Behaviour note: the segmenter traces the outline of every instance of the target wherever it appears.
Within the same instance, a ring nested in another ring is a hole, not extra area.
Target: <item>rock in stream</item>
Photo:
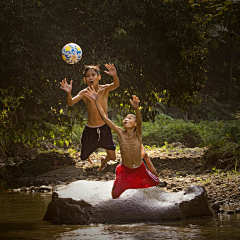
[[[178,220],[186,218],[208,216],[214,216],[214,211],[208,203],[206,191],[202,187],[193,185],[184,191],[173,193],[166,192],[157,187],[141,189],[131,189],[127,190],[121,195],[119,199],[111,199],[111,190],[113,185],[113,181],[92,181],[80,180],[71,183],[71,184],[58,188],[52,195],[52,200],[49,204],[43,220],[51,221],[55,224],[77,224],[106,223],[127,223],[144,222],[148,221],[155,222],[170,220]]]

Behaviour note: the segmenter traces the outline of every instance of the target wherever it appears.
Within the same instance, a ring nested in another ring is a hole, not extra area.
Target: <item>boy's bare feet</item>
[[[106,157],[102,157],[101,160],[101,165],[98,169],[98,171],[100,171],[106,167],[108,160],[109,162],[109,158],[107,155]]]

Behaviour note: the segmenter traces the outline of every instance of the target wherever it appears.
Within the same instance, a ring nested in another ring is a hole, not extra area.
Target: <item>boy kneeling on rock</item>
[[[139,103],[140,101],[138,97],[134,95],[132,96],[133,98],[130,102],[131,106],[135,109],[136,115],[129,114],[124,118],[123,123],[123,129],[115,125],[106,115],[100,104],[98,98],[98,94],[93,87],[88,87],[87,91],[89,96],[94,100],[100,115],[105,123],[115,132],[118,136],[122,159],[121,163],[116,167],[116,178],[112,190],[112,198],[118,198],[124,191],[128,189],[145,188],[156,186],[158,185],[159,181],[157,172],[147,154],[144,150],[141,137],[142,131],[142,126],[141,116],[139,108]],[[142,155],[147,163],[148,168],[147,170],[144,163],[142,160]]]

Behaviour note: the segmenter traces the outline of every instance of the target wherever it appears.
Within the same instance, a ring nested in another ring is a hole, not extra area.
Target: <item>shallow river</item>
[[[47,209],[48,204],[51,200],[51,193],[19,193],[0,194],[0,239],[47,239],[51,240],[58,239],[74,240],[77,239],[101,240],[110,239],[145,239],[149,240],[156,239],[202,239],[213,240],[240,239],[240,214],[222,214],[215,217],[197,218],[185,220],[168,222],[148,223],[124,224],[111,224],[89,225],[52,225],[51,222],[41,221]]]

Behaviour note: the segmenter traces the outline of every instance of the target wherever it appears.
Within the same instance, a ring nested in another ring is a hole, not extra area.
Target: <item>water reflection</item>
[[[58,239],[74,240],[85,239],[95,240],[120,239],[205,239],[218,239],[222,240],[229,239],[240,239],[240,214],[234,214],[232,215],[224,214],[211,218],[197,218],[178,221],[154,223],[120,224],[111,224],[87,225],[83,226],[77,225],[52,225],[50,222],[42,221],[44,215],[48,204],[51,200],[51,193],[12,193],[10,194],[0,194],[0,239],[45,239],[53,240]]]

